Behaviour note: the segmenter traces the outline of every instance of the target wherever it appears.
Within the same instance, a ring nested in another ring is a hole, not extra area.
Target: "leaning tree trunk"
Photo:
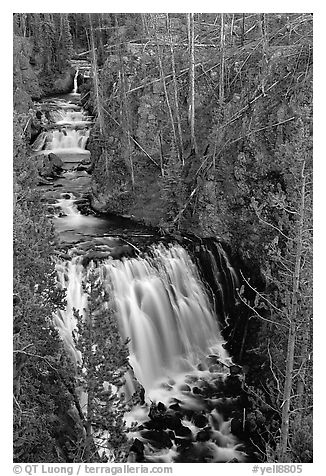
[[[188,27],[189,49],[189,111],[190,132],[191,144],[191,149],[196,153],[197,151],[195,135],[195,58],[194,35],[194,14],[189,12],[188,17]]]
[[[103,116],[102,105],[100,95],[100,90],[98,74],[97,59],[94,41],[94,35],[92,21],[91,14],[89,14],[90,29],[91,45],[92,64],[92,68],[94,84],[95,100],[96,102],[97,116],[99,124],[99,128],[101,136],[103,136],[104,130],[104,120]]]

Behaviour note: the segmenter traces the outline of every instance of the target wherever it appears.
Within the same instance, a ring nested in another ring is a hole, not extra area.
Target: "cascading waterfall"
[[[104,261],[99,267],[103,284],[112,283],[114,297],[117,307],[117,319],[122,336],[130,339],[130,362],[138,379],[150,396],[157,383],[183,372],[191,371],[207,354],[218,353],[222,361],[229,362],[227,354],[222,346],[223,342],[217,321],[195,265],[186,251],[179,244],[167,248],[161,244],[152,248],[151,257]],[[82,279],[86,274],[79,257],[75,257],[71,262],[61,263],[58,269],[59,283],[72,279],[75,291],[79,287],[79,291],[73,295],[73,305],[68,308],[65,317],[61,311],[61,321],[68,323],[63,335],[64,341],[71,330],[71,311],[72,307],[82,310],[85,306],[85,298],[82,292]],[[60,199],[60,205],[67,215],[74,215],[73,199]],[[81,299],[80,304],[76,300],[76,294]]]
[[[56,151],[57,152],[64,151],[68,149],[68,152],[72,150],[77,150],[80,154],[84,150],[89,136],[89,130],[83,130],[83,131],[71,129],[68,129],[63,131],[57,130],[51,132],[48,138],[50,140],[47,144],[47,149],[52,151],[52,152]]]
[[[53,153],[61,155],[64,154],[85,154],[89,155],[89,151],[86,150],[87,141],[90,133],[89,126],[92,122],[91,118],[85,115],[84,111],[72,103],[69,104],[58,101],[52,104],[58,108],[51,111],[50,115],[51,119],[55,125],[53,130],[50,130],[41,132],[32,145],[32,149],[36,152],[36,155]]]
[[[54,314],[54,322],[58,329],[59,333],[65,344],[67,350],[73,362],[76,364],[80,361],[80,352],[75,348],[74,339],[74,335],[76,332],[76,327],[77,323],[72,310],[77,309],[83,314],[83,309],[87,307],[87,296],[82,289],[83,269],[75,258],[70,261],[57,263],[57,267],[58,284],[61,289],[66,289],[66,296],[67,304],[65,310],[58,310],[56,314]]]
[[[117,304],[119,325],[124,338],[130,337],[130,361],[137,378],[151,398],[151,390],[155,389],[157,382],[173,377],[177,374],[191,370],[208,353],[218,352],[223,360],[227,360],[227,355],[222,346],[223,341],[221,337],[217,322],[195,266],[186,251],[180,246],[176,245],[169,248],[160,245],[153,248],[151,257],[109,262],[102,265],[103,276],[109,275],[112,281],[115,299]]]
[[[202,389],[226,385],[227,371],[233,363],[224,348],[218,322],[201,280],[196,266],[185,249],[178,245],[165,246],[161,244],[153,246],[144,257],[118,260],[108,259],[97,266],[102,283],[113,295],[116,305],[116,315],[122,338],[129,338],[130,363],[137,379],[145,389],[146,401],[161,402],[160,405],[171,406],[180,404],[184,411],[198,412],[194,421],[184,417],[180,422],[183,431],[189,432],[196,457],[218,462],[227,461],[234,458],[241,462],[244,457],[231,430],[230,424],[215,408],[222,404],[233,405],[233,398],[203,398]],[[87,298],[83,291],[83,282],[87,277],[87,271],[82,264],[82,257],[76,256],[65,263],[60,262],[57,267],[58,280],[62,287],[67,287],[67,306],[65,311],[59,311],[55,317],[55,322],[70,354],[76,364],[81,357],[72,344],[76,323],[72,308],[78,309],[82,314],[87,307]],[[145,442],[154,436],[152,430],[146,430],[148,406],[135,406],[126,417],[127,424],[144,422],[145,429],[131,432],[129,438],[135,437]],[[145,461],[177,461],[181,457],[175,446],[164,452],[164,457],[149,444],[145,454]],[[203,418],[212,426],[204,443],[200,441],[200,434],[203,430],[198,418]],[[133,393],[132,379],[128,378],[127,397]],[[218,395],[221,391],[214,390],[213,395]],[[206,411],[208,418],[203,416]]]
[[[75,73],[74,79],[73,94],[78,94],[78,78],[79,70],[77,69]]]

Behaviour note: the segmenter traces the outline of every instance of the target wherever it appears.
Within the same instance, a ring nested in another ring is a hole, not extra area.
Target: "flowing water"
[[[122,218],[118,219],[106,216],[84,215],[79,210],[77,203],[87,199],[90,186],[90,175],[76,170],[76,165],[90,153],[86,149],[92,119],[77,104],[77,71],[73,93],[67,97],[48,100],[47,105],[52,104],[52,130],[41,133],[33,145],[36,155],[52,153],[58,154],[64,162],[64,171],[54,184],[44,186],[44,199],[52,206],[54,223],[58,237],[60,254],[57,264],[58,286],[66,290],[67,307],[54,315],[54,321],[72,360],[76,365],[82,357],[73,344],[77,332],[74,308],[83,314],[87,308],[87,297],[84,291],[83,284],[91,268],[96,266],[103,285],[112,292],[116,307],[116,317],[122,338],[129,338],[130,362],[134,375],[145,391],[144,401],[133,407],[125,417],[128,425],[133,426],[129,433],[129,439],[137,438],[144,446],[142,461],[193,461],[224,462],[232,460],[245,461],[246,457],[236,436],[231,432],[232,422],[243,410],[239,401],[241,377],[232,374],[232,361],[225,349],[220,327],[227,320],[228,304],[234,298],[235,288],[239,285],[237,275],[221,245],[214,241],[209,245],[198,244],[204,265],[202,270],[195,256],[179,243],[158,242],[151,231]],[[129,399],[134,390],[134,379],[127,375],[125,392]],[[209,273],[212,292],[210,298],[203,280],[205,275]],[[153,403],[159,404],[156,416],[150,413]],[[214,293],[215,305],[211,298]]]

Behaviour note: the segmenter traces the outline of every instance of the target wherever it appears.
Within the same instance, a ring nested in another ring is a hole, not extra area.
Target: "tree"
[[[191,146],[192,150],[197,151],[197,148],[195,134],[195,56],[194,33],[194,14],[192,13],[187,14],[188,22],[188,30],[189,52],[189,118],[190,128]]]
[[[19,115],[14,114],[14,188],[13,265],[13,302],[14,306],[13,339],[13,441],[15,462],[64,462],[72,460],[71,448],[79,437],[78,422],[69,415],[74,409],[73,386],[73,367],[66,355],[63,344],[53,323],[53,313],[65,306],[64,293],[57,288],[55,265],[52,255],[55,238],[52,225],[46,215],[46,210],[39,193],[35,188],[37,181],[37,172],[33,158],[29,154]]]
[[[126,459],[127,445],[123,417],[126,407],[122,390],[125,381],[123,377],[128,368],[128,357],[127,342],[122,342],[116,321],[115,312],[110,290],[104,287],[100,279],[100,273],[98,269],[91,269],[84,286],[88,296],[88,306],[84,316],[76,311],[78,334],[76,338],[76,348],[81,352],[82,360],[78,367],[77,385],[83,389],[86,400],[84,425],[86,433],[84,443],[83,462],[99,461],[99,453],[103,449],[102,458],[112,461],[122,461]]]
[[[103,115],[102,104],[101,94],[99,80],[98,75],[98,71],[97,58],[95,46],[93,26],[91,13],[89,16],[90,33],[91,43],[92,65],[93,80],[94,82],[94,89],[95,101],[96,105],[97,119],[99,126],[99,130],[102,138],[104,134],[104,128],[105,128]]]
[[[270,287],[274,288],[274,299],[272,303],[262,295],[258,295],[258,301],[271,310],[275,324],[283,327],[277,347],[271,350],[270,363],[276,386],[273,399],[276,406],[280,406],[281,416],[281,427],[278,442],[278,462],[291,462],[292,441],[298,428],[298,424],[305,419],[311,406],[311,398],[303,398],[304,392],[311,395],[311,389],[308,383],[306,370],[309,360],[306,355],[311,353],[311,342],[309,337],[311,332],[312,286],[312,193],[311,189],[312,149],[309,127],[311,112],[308,108],[302,108],[301,118],[297,120],[296,133],[291,142],[283,143],[276,152],[280,165],[288,168],[286,191],[279,188],[273,193],[269,193],[268,202],[258,204],[254,199],[252,205],[259,220],[263,227],[271,230],[274,236],[269,245],[269,261],[266,265],[265,275]]]

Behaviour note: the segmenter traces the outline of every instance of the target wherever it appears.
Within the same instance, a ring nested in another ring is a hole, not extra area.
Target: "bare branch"
[[[269,304],[273,309],[279,313],[287,315],[286,314],[286,312],[278,308],[272,303],[262,294],[257,291],[258,290],[254,288],[244,276],[241,270],[240,269],[240,273],[245,282],[255,293]],[[285,327],[288,327],[286,326],[282,325]]]

